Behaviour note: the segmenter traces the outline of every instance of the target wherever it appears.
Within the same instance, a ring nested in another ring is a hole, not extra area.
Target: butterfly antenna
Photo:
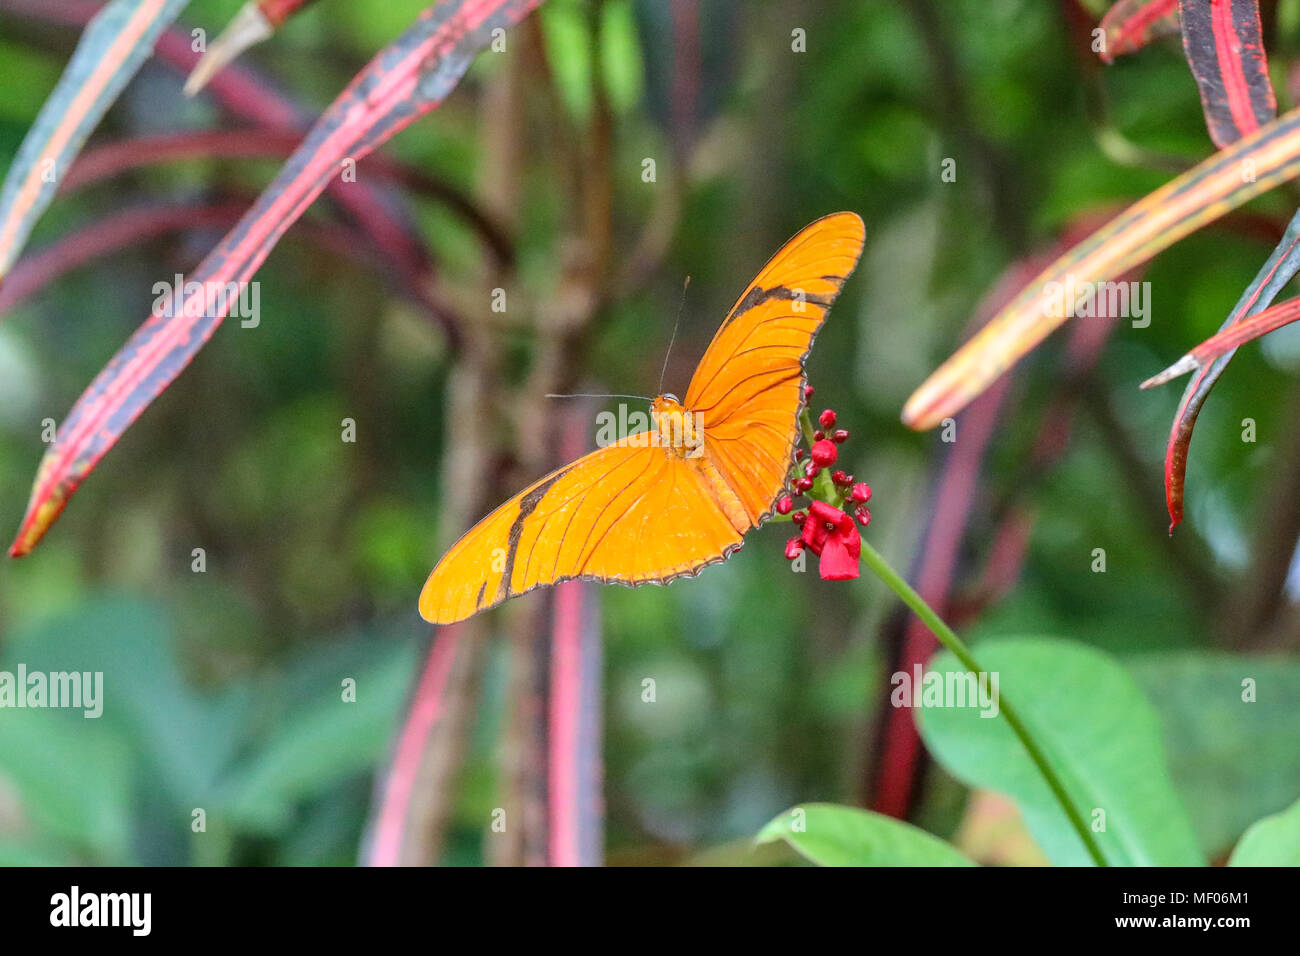
[[[681,316],[684,309],[685,296],[690,282],[691,276],[687,275],[684,282],[679,308],[666,354],[661,371],[661,376],[657,390],[661,395],[663,392],[663,384],[671,352],[680,323]]]
[[[569,393],[565,394],[551,393],[547,393],[544,397],[561,399],[572,398],[625,398],[642,400],[648,402],[653,402],[653,399],[645,396],[637,395],[613,393]]]

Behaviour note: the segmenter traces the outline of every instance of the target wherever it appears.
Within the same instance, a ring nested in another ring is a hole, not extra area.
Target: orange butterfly
[[[577,578],[626,584],[665,583],[723,560],[741,546],[743,535],[769,518],[776,499],[782,494],[799,437],[798,416],[804,401],[803,363],[829,308],[856,265],[863,245],[864,225],[856,214],[843,212],[817,220],[788,241],[757,276],[731,310],[700,361],[683,402],[666,393],[651,403],[652,430],[626,437],[544,477],[496,509],[461,538],[436,565],[422,589],[419,613],[432,624],[451,624],[530,590]]]

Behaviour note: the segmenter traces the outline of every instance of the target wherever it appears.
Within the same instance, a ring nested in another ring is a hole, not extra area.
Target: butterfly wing
[[[740,500],[752,526],[768,517],[773,503],[783,489],[799,434],[798,415],[803,404],[804,364],[814,338],[839,291],[856,266],[864,242],[864,225],[856,214],[844,212],[821,218],[798,233],[772,258],[736,302],[712,340],[691,381],[683,406],[702,417],[706,455]]]
[[[421,615],[432,624],[450,624],[535,588],[577,578],[628,584],[663,583],[724,559],[741,544],[742,533],[726,515],[736,510],[717,501],[718,491],[706,475],[700,462],[665,453],[665,448],[638,443],[634,436],[589,454],[539,480],[480,521],[447,552],[426,580],[419,602]]]

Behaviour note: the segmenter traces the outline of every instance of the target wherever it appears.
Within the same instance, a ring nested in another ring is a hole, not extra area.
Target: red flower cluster
[[[866,506],[872,492],[866,483],[855,482],[853,475],[837,469],[831,475],[830,501],[813,498],[807,511],[793,511],[794,503],[790,495],[783,496],[776,502],[776,511],[782,515],[790,514],[792,522],[801,527],[801,534],[788,540],[785,550],[786,559],[793,560],[806,549],[819,557],[819,574],[825,580],[845,580],[858,577],[861,540],[855,520],[864,527],[870,522],[870,513]],[[796,495],[806,495],[813,490],[820,472],[835,464],[838,458],[838,446],[850,437],[846,429],[835,429],[828,438],[825,430],[834,428],[838,417],[832,409],[825,409],[817,419],[821,429],[814,431],[811,450],[806,457],[801,447],[795,454],[796,468],[799,473],[789,484]],[[804,398],[811,398],[813,390],[809,385]],[[852,505],[853,518],[844,510]]]
[[[845,580],[859,577],[858,563],[861,551],[861,539],[853,519],[839,509],[815,499],[810,505],[808,518],[804,521],[801,535],[787,544],[787,556],[791,557],[791,545],[796,543],[805,546],[820,558],[819,573],[824,580]]]

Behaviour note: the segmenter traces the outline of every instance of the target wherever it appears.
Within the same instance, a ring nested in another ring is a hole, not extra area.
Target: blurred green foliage
[[[103,669],[110,703],[100,721],[52,711],[0,711],[0,862],[348,864],[363,836],[373,785],[427,645],[415,598],[450,529],[442,528],[448,365],[438,332],[362,264],[342,261],[289,233],[260,273],[263,321],[257,330],[228,325],[99,469],[34,556],[0,569],[0,667]],[[941,37],[924,36],[908,2],[703,2],[698,139],[689,168],[673,170],[670,29],[657,2],[607,2],[593,38],[586,1],[551,0],[541,23],[558,98],[539,96],[518,135],[533,149],[517,212],[520,286],[538,293],[555,287],[568,216],[551,147],[561,125],[589,115],[593,49],[614,107],[615,236],[634,237],[660,198],[639,176],[643,156],[687,184],[670,252],[648,285],[608,307],[588,355],[592,383],[616,392],[653,392],[685,273],[693,278],[666,388],[679,393],[726,307],[785,237],[823,213],[852,208],[868,223],[868,247],[809,360],[811,382],[852,433],[846,467],[874,487],[871,539],[901,568],[914,560],[942,444],[897,422],[904,398],[955,345],[980,298],[1010,261],[1048,244],[1075,216],[1141,197],[1169,173],[1117,165],[1101,151],[1084,104],[1087,84],[1103,84],[1113,126],[1136,144],[1194,161],[1211,150],[1192,81],[1174,40],[1091,76],[1069,43],[1059,5],[1035,0],[944,0]],[[1252,820],[1290,805],[1300,791],[1294,736],[1300,710],[1295,664],[1211,656],[1271,521],[1265,491],[1290,442],[1298,337],[1244,349],[1215,392],[1198,427],[1189,472],[1183,564],[1161,526],[1161,456],[1177,393],[1135,387],[1214,329],[1269,250],[1260,239],[1213,229],[1177,245],[1150,266],[1154,320],[1143,330],[1120,323],[1089,386],[1121,430],[1081,407],[1064,461],[1024,490],[1036,517],[1018,586],[963,630],[975,644],[1006,633],[1055,634],[1104,649],[1133,671],[1158,713],[1175,787],[1206,854],[1223,854]],[[857,800],[886,680],[879,630],[892,605],[875,581],[835,584],[789,572],[780,528],[757,531],[730,562],[666,589],[604,589],[607,843],[611,862],[679,861],[721,846],[724,860],[754,860],[749,839],[780,811],[799,802]],[[219,237],[198,233],[127,249],[46,289],[0,323],[0,527],[17,527],[40,453],[41,420],[60,417],[148,310],[152,282],[188,268]],[[246,58],[317,111],[426,5],[422,0],[318,4]],[[1022,484],[1025,456],[1059,383],[1060,336],[1024,363],[991,449],[960,578],[974,578],[996,525],[993,505]],[[37,229],[35,248],[140,196],[194,198],[219,185],[255,193],[274,169],[266,163],[218,161],[146,171],[58,202]],[[497,66],[485,55],[445,106],[394,141],[391,153],[473,193],[483,159],[481,87]],[[481,863],[509,700],[506,654],[493,645],[446,859]],[[0,162],[10,158],[71,48],[68,32],[33,30],[0,11]],[[211,107],[183,102],[174,76],[148,65],[96,138],[216,122]],[[425,201],[411,213],[437,258],[442,286],[477,294],[484,254],[462,219]],[[1247,666],[1274,675],[1279,691],[1253,705],[1217,705],[1211,690]],[[936,772],[920,818],[949,837],[962,810],[955,784]],[[183,22],[218,30],[243,0],[194,0]],[[1289,215],[1290,192],[1254,203],[1260,213]],[[343,417],[358,421],[357,445],[338,441]],[[658,703],[640,703],[643,678],[656,678]],[[791,53],[791,29],[807,30],[807,53]],[[961,80],[957,90],[939,81],[942,57]],[[940,162],[957,158],[957,182],[941,182]],[[208,813],[204,837],[190,831],[194,807]],[[1241,442],[1242,419],[1257,422],[1258,442]],[[1107,550],[1106,573],[1089,570],[1095,547]],[[357,703],[341,702],[344,679],[357,680]],[[193,548],[205,548],[206,572],[191,571]]]

